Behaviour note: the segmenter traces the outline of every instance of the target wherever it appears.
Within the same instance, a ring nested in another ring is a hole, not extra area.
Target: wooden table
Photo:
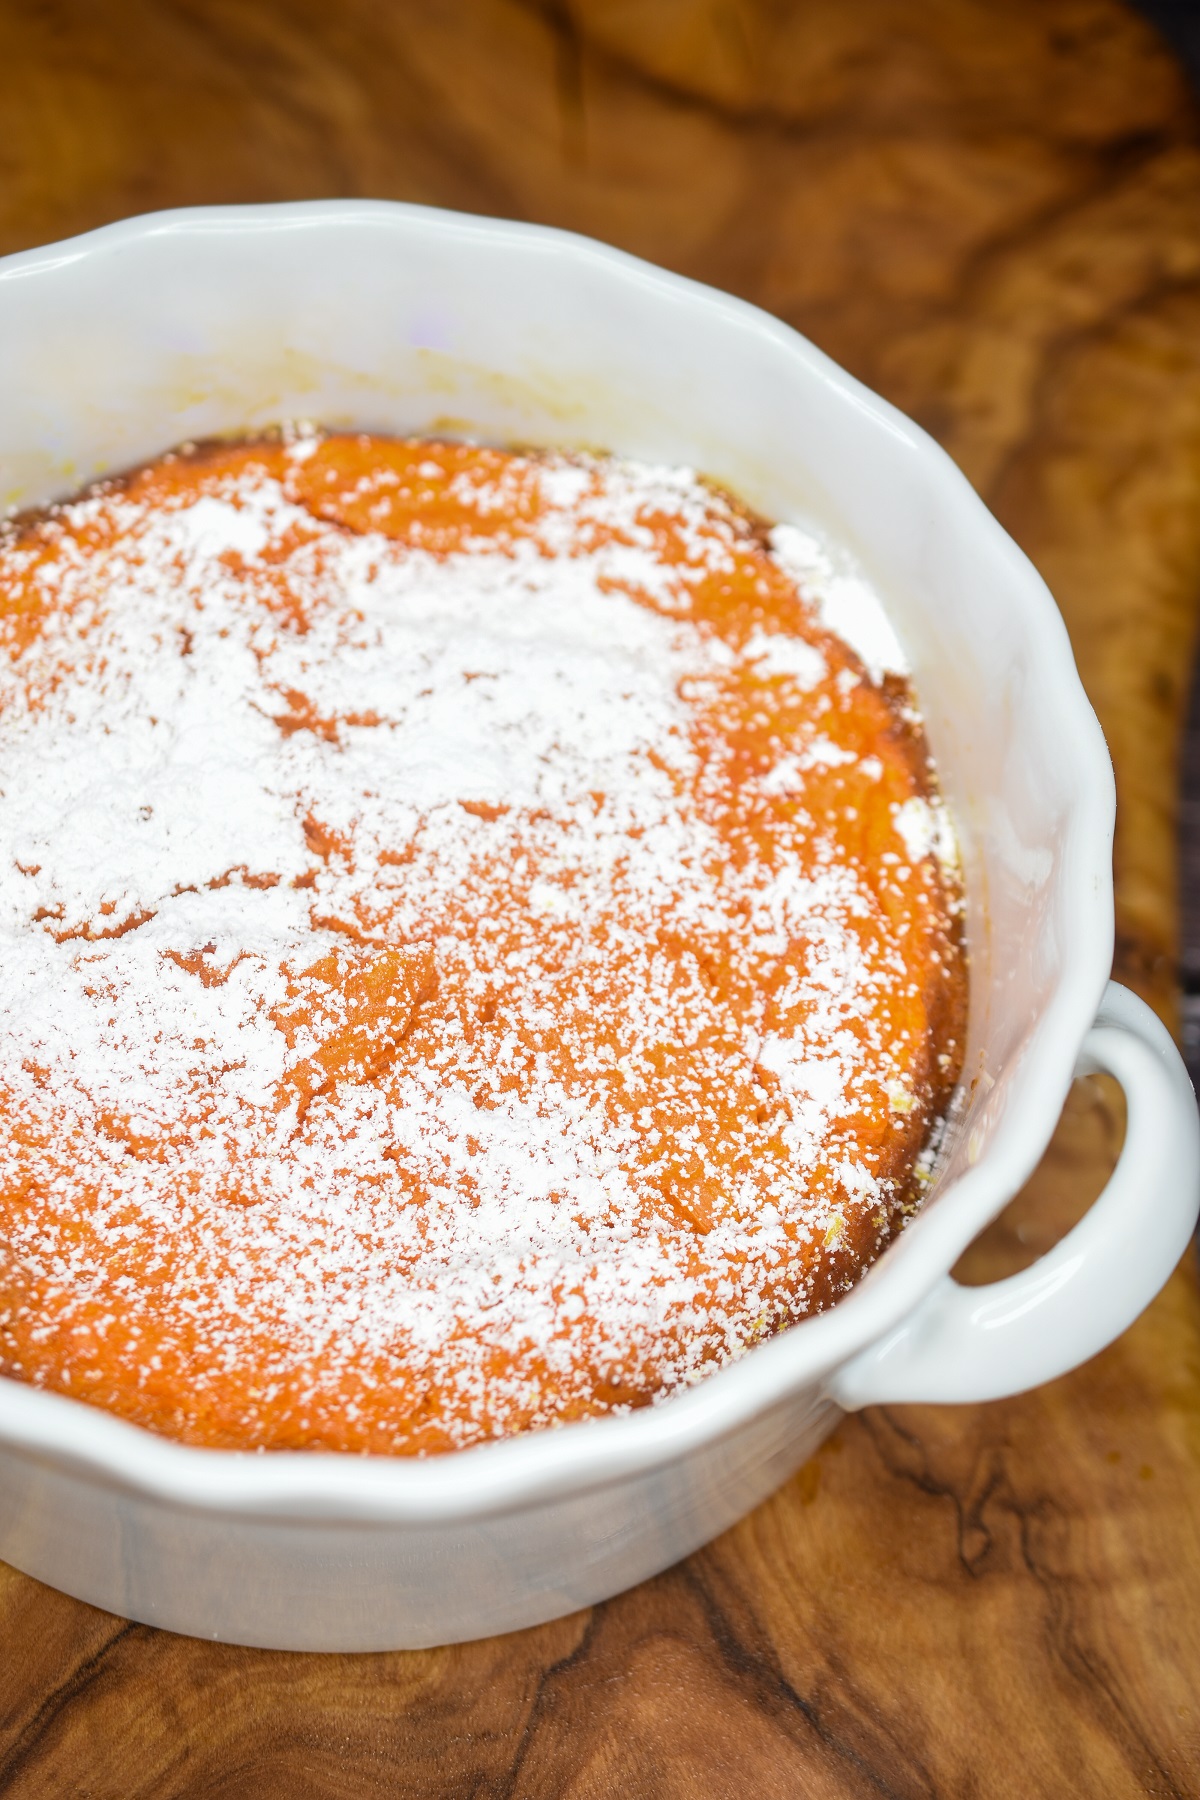
[[[180,203],[363,194],[409,198],[571,225],[752,298],[793,322],[937,433],[1044,572],[1061,603],[1119,770],[1118,971],[1175,1021],[1175,757],[1200,595],[1200,148],[1184,80],[1148,29],[1110,0],[390,0],[112,0],[0,0],[0,250],[53,239],[126,213]],[[755,1515],[680,1567],[605,1606],[507,1639],[421,1654],[298,1658],[184,1640],[108,1617],[0,1569],[0,1795],[21,1799],[316,1796],[545,1797],[1105,1796],[1200,1795],[1200,1305],[1190,1263],[1124,1340],[1082,1370],[1028,1397],[975,1408],[894,1408],[849,1419],[816,1459]],[[1076,1090],[1048,1158],[1028,1191],[966,1259],[975,1280],[1026,1262],[1088,1204],[1109,1169],[1122,1126],[1113,1092],[1097,1082]]]

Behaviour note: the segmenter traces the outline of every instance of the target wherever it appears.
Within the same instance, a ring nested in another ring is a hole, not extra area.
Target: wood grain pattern
[[[1113,0],[687,0],[172,0],[0,0],[0,250],[46,241],[126,213],[169,204],[371,193],[540,219],[590,232],[766,304],[920,419],[947,445],[1052,583],[1115,756],[1121,800],[1118,969],[1173,1018],[1176,950],[1174,765],[1200,596],[1200,158],[1196,117],[1179,73],[1148,28]],[[185,1796],[663,1797],[1200,1795],[1200,1304],[1189,1265],[1126,1338],[1083,1370],[1029,1397],[979,1408],[891,1409],[848,1420],[812,1464],[751,1518],[676,1570],[592,1612],[500,1641],[411,1655],[301,1658],[212,1646],[121,1623],[0,1570],[0,1794],[27,1799],[169,1800]],[[1032,1186],[965,1259],[964,1278],[988,1279],[1049,1244],[1100,1187],[1120,1136],[1119,1106],[1105,1082],[1081,1084]]]

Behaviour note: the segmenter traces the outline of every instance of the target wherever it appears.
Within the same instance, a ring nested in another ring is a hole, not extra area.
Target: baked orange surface
[[[0,913],[7,972],[0,1008],[0,1369],[195,1444],[427,1453],[654,1400],[843,1293],[917,1204],[931,1139],[960,1070],[967,997],[957,877],[912,692],[830,630],[839,593],[863,613],[863,591],[803,532],[767,529],[691,473],[608,458],[513,452],[426,440],[289,433],[178,452],[39,515],[13,519],[0,536]]]

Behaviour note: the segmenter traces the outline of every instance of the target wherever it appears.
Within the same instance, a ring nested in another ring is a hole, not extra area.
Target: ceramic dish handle
[[[1117,1079],[1126,1094],[1128,1120],[1125,1141],[1113,1175],[1088,1213],[1050,1252],[1022,1273],[982,1287],[965,1287],[946,1275],[906,1322],[839,1370],[831,1385],[830,1396],[847,1411],[874,1403],[979,1401],[1019,1393],[1070,1370],[1109,1344],[1137,1317],[1164,1284],[1187,1244],[1200,1206],[1200,1122],[1188,1077],[1172,1039],[1148,1006],[1127,990],[1111,982],[1077,1064],[1076,1075],[1106,1072]]]

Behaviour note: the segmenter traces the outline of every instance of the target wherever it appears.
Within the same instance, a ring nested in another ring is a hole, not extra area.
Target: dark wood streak
[[[604,1608],[595,1608],[589,1613],[584,1631],[578,1643],[569,1654],[552,1663],[538,1675],[537,1684],[523,1729],[514,1747],[509,1769],[498,1790],[498,1800],[521,1800],[528,1774],[528,1765],[542,1729],[554,1712],[556,1688],[574,1673],[586,1670],[603,1618]]]
[[[909,1795],[935,1795],[935,1788],[926,1771],[919,1787],[895,1785],[895,1776],[909,1758],[908,1747],[889,1740],[881,1747],[894,1767],[890,1775],[865,1756],[825,1713],[819,1702],[801,1695],[785,1675],[770,1640],[755,1628],[752,1613],[734,1623],[719,1606],[706,1578],[704,1561],[698,1558],[680,1572],[700,1598],[715,1648],[753,1706],[785,1721],[794,1731],[798,1718],[855,1783],[854,1790],[882,1795],[887,1800],[909,1800]],[[839,1670],[839,1710],[846,1710],[847,1700],[853,1702],[853,1678],[848,1670]]]
[[[0,1794],[10,1791],[25,1767],[35,1760],[40,1745],[61,1721],[66,1708],[85,1694],[89,1687],[109,1673],[109,1659],[119,1646],[145,1631],[144,1627],[130,1622],[115,1621],[100,1647],[76,1663],[41,1700],[32,1718],[7,1745],[0,1745]]]
[[[1183,1798],[1195,1788],[1179,1788],[1126,1702],[1118,1669],[1075,1633],[1071,1578],[1055,1566],[1051,1548],[1069,1532],[1070,1517],[1052,1496],[1044,1494],[1025,1500],[1016,1493],[998,1446],[989,1447],[966,1492],[932,1474],[920,1432],[906,1425],[894,1409],[877,1409],[862,1420],[891,1475],[914,1486],[933,1499],[950,1501],[956,1514],[959,1562],[965,1574],[973,1580],[985,1579],[992,1571],[987,1566],[994,1540],[984,1515],[992,1504],[1013,1519],[1023,1567],[1041,1590],[1045,1601],[1045,1638],[1048,1652],[1076,1686],[1080,1704],[1092,1710],[1101,1728],[1123,1747],[1131,1775],[1137,1779],[1153,1771],[1153,1793]],[[969,1547],[971,1538],[978,1540],[978,1548]]]
[[[1069,1527],[1064,1509],[1048,1495],[1022,1508],[1008,1490],[1003,1502],[1020,1520],[1019,1540],[1026,1569],[1043,1590],[1047,1604],[1046,1633],[1050,1650],[1076,1685],[1080,1704],[1091,1709],[1102,1729],[1123,1748],[1132,1777],[1142,1779],[1150,1769],[1154,1779],[1152,1792],[1184,1800],[1184,1790],[1178,1786],[1128,1705],[1118,1669],[1076,1634],[1071,1582],[1051,1566],[1051,1559],[1038,1552],[1039,1541],[1061,1538]]]
[[[923,1442],[917,1430],[907,1429],[895,1409],[877,1408],[863,1414],[863,1423],[882,1462],[894,1478],[910,1483],[931,1499],[950,1501],[955,1511],[958,1560],[963,1573],[970,1579],[979,1579],[987,1572],[984,1566],[993,1547],[992,1535],[984,1519],[985,1509],[1004,1483],[1002,1453],[995,1446],[988,1446],[981,1468],[974,1470],[965,1495],[954,1485],[936,1479],[930,1471]]]
[[[1147,28],[1115,0],[804,0],[337,0],[112,0],[5,0],[0,63],[0,250],[49,241],[131,211],[178,204],[367,194],[532,218],[597,235],[759,302],[793,323],[935,432],[1051,582],[1115,756],[1123,811],[1117,849],[1118,968],[1170,1018],[1175,1004],[1173,768],[1200,604],[1200,132],[1184,83]],[[1189,1265],[1124,1340],[1083,1369],[1035,1394],[978,1409],[892,1408],[850,1421],[774,1499],[686,1564],[597,1609],[505,1640],[409,1655],[293,1657],[213,1645],[121,1624],[0,1568],[0,1792],[6,1800],[364,1800],[797,1800],[959,1800],[1131,1800],[1146,1793],[1200,1797],[1200,1303]],[[1079,1085],[1045,1161],[1024,1195],[963,1259],[962,1279],[980,1282],[1032,1261],[1081,1214],[1111,1169],[1124,1125],[1111,1084]]]

